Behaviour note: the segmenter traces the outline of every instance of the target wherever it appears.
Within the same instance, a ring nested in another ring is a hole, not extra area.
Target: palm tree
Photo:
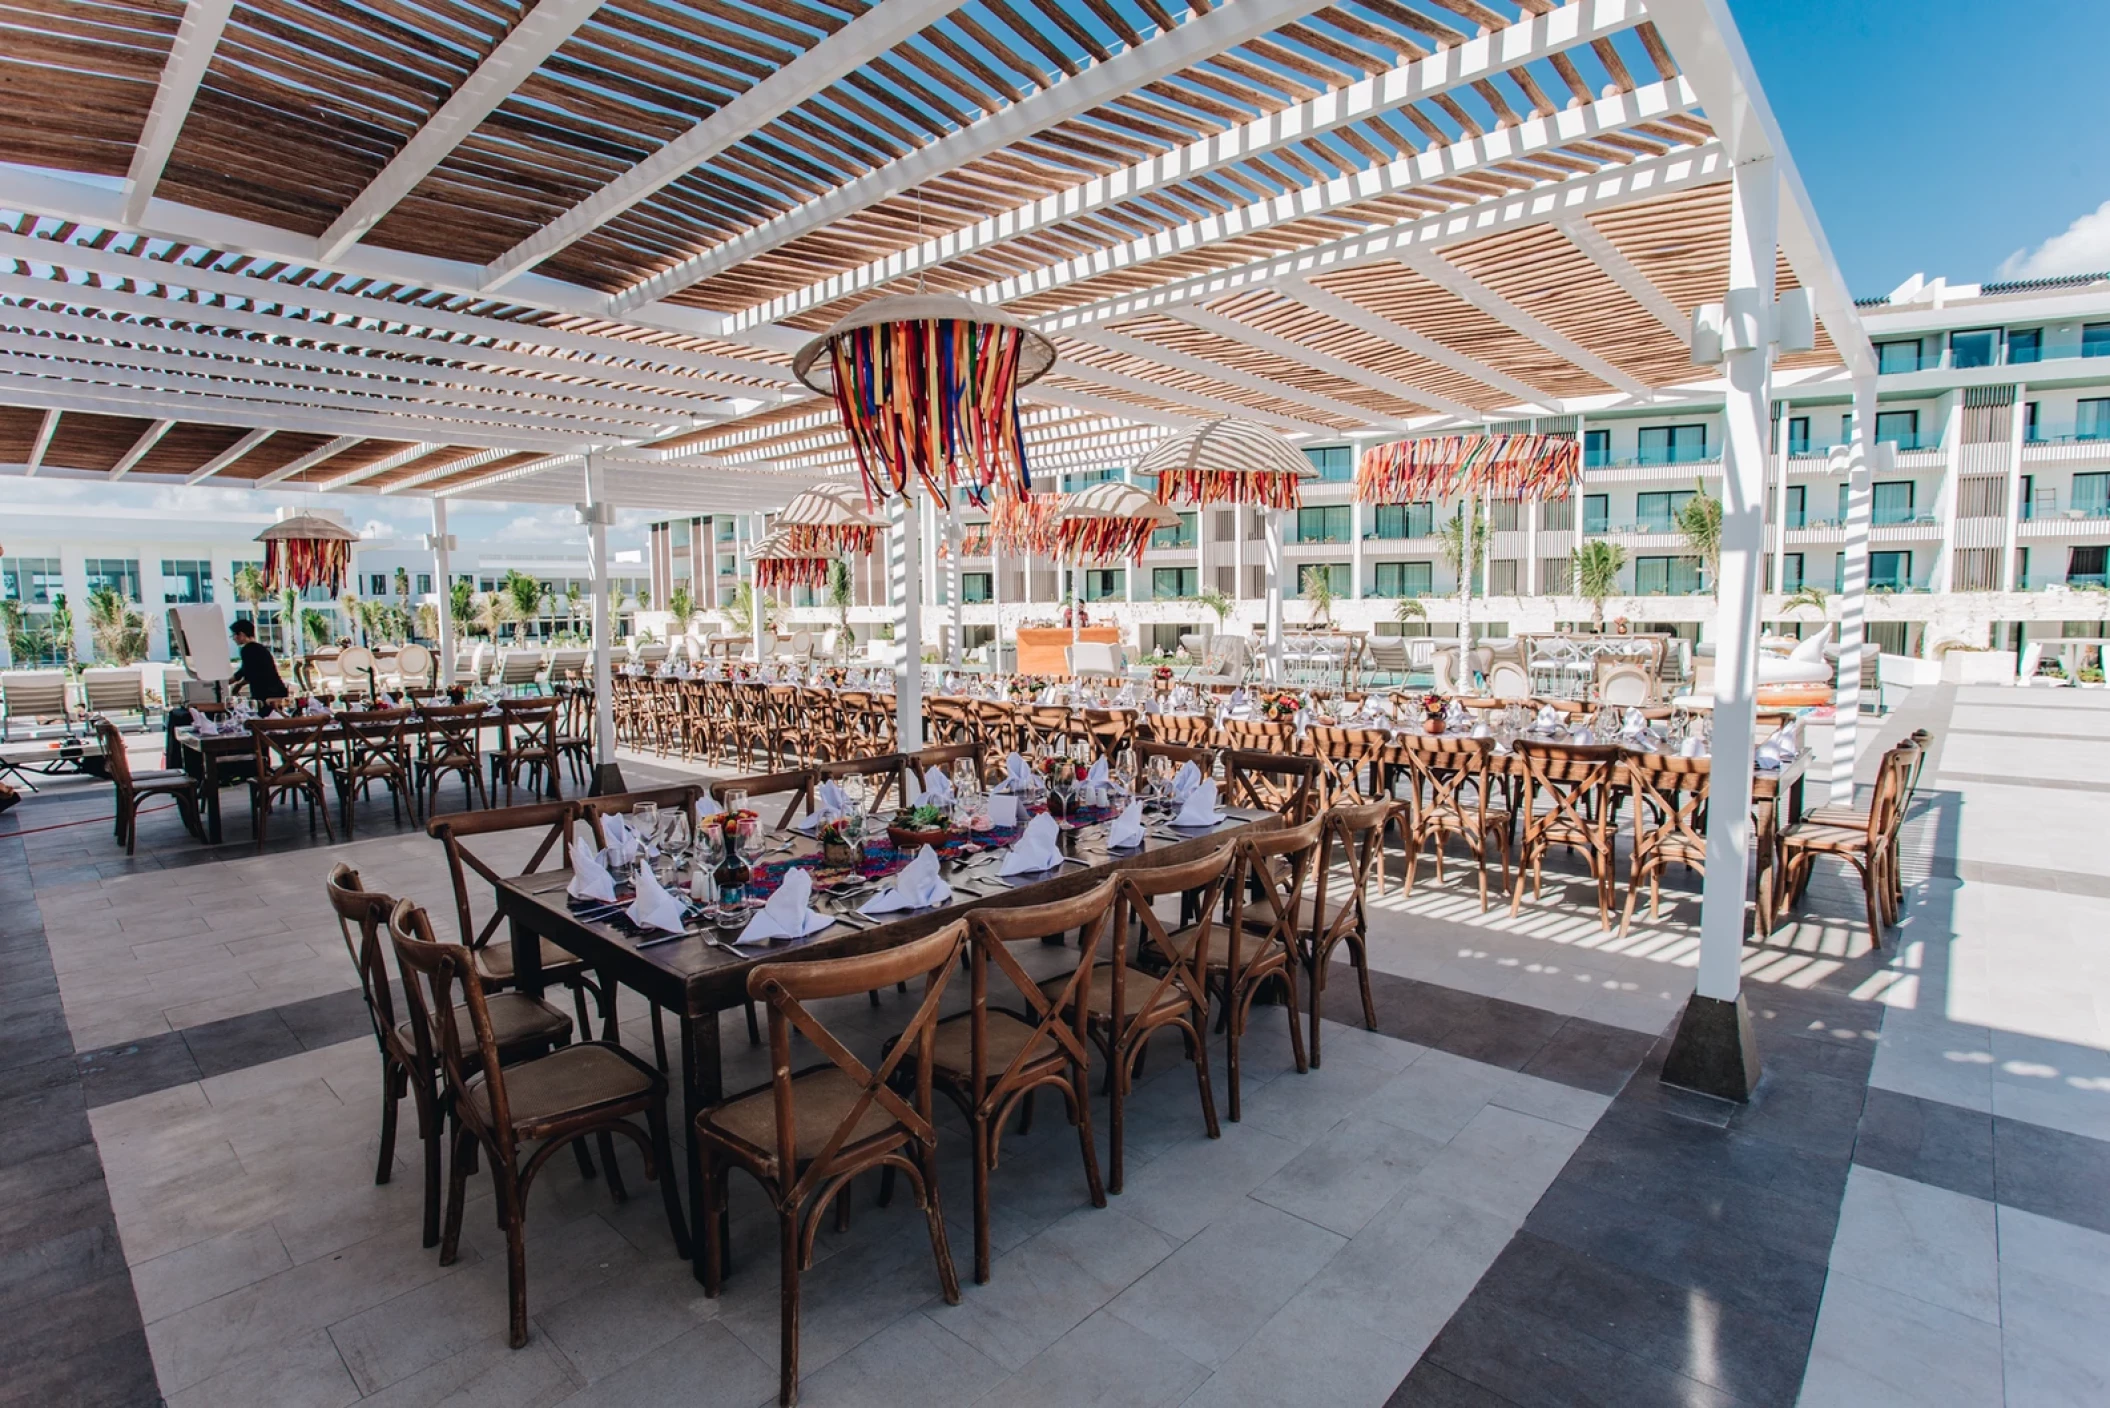
[[[1456,677],[1461,687],[1468,682],[1471,638],[1470,607],[1472,596],[1472,568],[1480,559],[1488,539],[1488,523],[1477,512],[1477,501],[1468,495],[1463,498],[1451,518],[1438,525],[1436,535],[1441,555],[1454,572],[1459,584],[1460,616],[1458,634],[1458,672]]]
[[[669,628],[669,637],[685,634],[697,610],[690,588],[686,585],[676,585],[669,595],[667,606],[672,619]]]
[[[1221,632],[1234,605],[1232,599],[1226,594],[1211,587],[1197,594],[1196,600],[1216,616],[1218,632]]]
[[[751,629],[755,626],[756,595],[751,580],[742,580],[736,587],[732,600],[724,610],[732,622],[734,630]],[[760,603],[762,614],[762,627],[765,632],[769,629],[774,603],[768,596],[762,596]],[[675,596],[679,596],[683,589],[675,588]]]
[[[262,603],[270,597],[272,588],[258,565],[254,563],[243,563],[233,572],[230,582],[234,594],[238,600],[248,605],[252,622],[258,616]]]
[[[1603,602],[1618,591],[1618,576],[1626,561],[1626,551],[1618,545],[1599,539],[1584,543],[1573,552],[1572,560],[1575,593],[1591,603],[1593,628],[1601,633],[1604,625]]]
[[[70,671],[76,664],[76,647],[73,615],[64,593],[53,593],[50,627],[56,650]]]
[[[465,633],[475,611],[475,595],[472,580],[465,578],[454,580],[448,587],[448,600],[452,627],[457,634]],[[445,649],[452,649],[453,641],[444,641],[439,644]]]
[[[1426,608],[1418,597],[1405,596],[1398,599],[1393,612],[1395,621],[1403,627],[1411,620],[1427,620]]]
[[[1718,590],[1717,574],[1720,554],[1723,507],[1721,501],[1708,494],[1702,481],[1695,480],[1695,493],[1678,508],[1672,522],[1694,555],[1700,559],[1707,586],[1711,592]]]
[[[567,583],[564,593],[571,630],[577,632],[579,628],[580,606],[584,596],[583,590],[575,580]]]
[[[331,635],[331,621],[327,614],[319,609],[311,607],[302,611],[300,618],[301,629],[307,646],[311,649],[327,642]]]
[[[1301,594],[1310,608],[1310,624],[1330,624],[1330,612],[1336,596],[1331,586],[1330,569],[1324,565],[1311,565],[1304,568]]]
[[[23,663],[25,629],[27,617],[20,603],[10,600],[0,600],[0,643],[6,644],[10,664],[19,665]]]
[[[827,605],[836,611],[838,623],[837,650],[847,661],[851,646],[851,632],[849,622],[849,613],[853,599],[851,574],[846,562],[839,559],[831,564],[827,589]]]
[[[91,588],[88,599],[88,619],[97,659],[121,666],[128,666],[144,658],[147,653],[147,623],[141,613],[132,610],[116,590],[106,585]]]
[[[545,594],[541,585],[536,579],[516,569],[509,569],[500,589],[512,609],[516,643],[523,641],[529,624],[541,609]]]
[[[298,628],[299,596],[297,589],[287,587],[278,592],[279,622],[279,634],[282,647],[289,660],[300,653],[300,646],[296,636]]]
[[[1806,584],[1784,600],[1782,607],[1783,613],[1791,613],[1805,607],[1814,608],[1821,616],[1827,613],[1827,594],[1820,588],[1813,585]]]
[[[410,608],[411,596],[411,577],[406,567],[398,566],[394,571],[393,584],[400,608],[407,614]]]
[[[501,628],[512,618],[512,608],[509,598],[495,591],[482,594],[476,598],[476,605],[473,619],[477,628],[496,645]]]

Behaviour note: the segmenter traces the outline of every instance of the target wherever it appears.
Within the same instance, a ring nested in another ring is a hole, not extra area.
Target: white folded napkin
[[[1549,731],[1560,726],[1559,714],[1549,705],[1544,705],[1538,710],[1535,721],[1535,726],[1540,729]]]
[[[1083,786],[1087,788],[1103,788],[1107,786],[1109,773],[1108,764],[1102,757],[1091,764],[1083,780]]]
[[[990,825],[996,828],[1008,828],[1017,824],[1018,818],[1018,797],[1006,794],[991,794],[987,800],[987,809]]]
[[[700,823],[710,819],[723,816],[725,810],[721,801],[706,792],[695,804],[695,819]]]
[[[1622,732],[1632,734],[1643,732],[1647,726],[1646,720],[1641,710],[1637,707],[1630,707],[1625,710],[1622,720]]]
[[[940,875],[938,857],[930,845],[924,845],[906,867],[898,873],[893,885],[880,891],[861,907],[860,912],[869,915],[920,909],[950,902],[953,892]]]
[[[1172,822],[1178,827],[1204,827],[1216,825],[1224,819],[1217,806],[1217,786],[1213,780],[1204,779],[1184,799],[1181,809]]]
[[[638,867],[635,879],[636,898],[626,911],[628,918],[641,928],[654,929],[670,933],[682,933],[685,928],[683,902],[662,886],[648,865]]]
[[[1026,790],[1030,783],[1031,774],[1029,766],[1021,754],[1014,751],[1007,754],[1005,766],[1006,770],[1006,779],[1003,785],[1009,791],[1018,792]]]
[[[1142,802],[1133,801],[1109,824],[1105,843],[1111,849],[1128,849],[1141,845],[1145,838]]]
[[[1492,737],[1492,729],[1484,720],[1473,726],[1470,736],[1475,739],[1482,739]]]
[[[955,798],[955,788],[939,766],[931,766],[925,774],[923,792],[926,804],[949,807],[953,805]]]
[[[834,920],[812,911],[809,904],[812,887],[812,877],[805,868],[794,868],[787,871],[782,882],[763,907],[747,925],[736,941],[741,944],[761,943],[773,940],[802,938],[826,928]]]
[[[600,858],[600,853],[594,845],[591,826],[582,820],[575,823],[570,852],[573,875],[567,887],[567,894],[574,898],[613,903],[615,896],[613,880]]]
[[[1707,756],[1705,746],[1701,739],[1697,735],[1687,737],[1680,746],[1680,756],[1686,758],[1698,758]]]
[[[1001,875],[1008,876],[1039,873],[1059,864],[1062,858],[1058,846],[1058,826],[1053,818],[1044,813],[1034,817],[1018,840],[1006,853],[999,869]]]
[[[794,829],[804,835],[813,836],[827,821],[847,815],[849,808],[847,796],[839,785],[831,780],[820,784],[816,800],[816,809],[807,816],[794,822]]]
[[[1171,789],[1174,800],[1185,801],[1203,781],[1199,768],[1192,760],[1182,764],[1171,781]]]
[[[1570,735],[1570,741],[1575,744],[1582,745],[1591,745],[1596,741],[1589,727],[1576,727]]]

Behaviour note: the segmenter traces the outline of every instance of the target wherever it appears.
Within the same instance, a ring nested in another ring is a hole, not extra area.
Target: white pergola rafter
[[[1561,356],[1599,380],[1637,398],[1648,399],[1651,389],[1644,383],[1486,287],[1470,275],[1434,251],[1410,251],[1400,256],[1400,262],[1432,283],[1538,345]]]
[[[1516,377],[1456,351],[1442,343],[1375,314],[1346,299],[1311,284],[1301,277],[1285,276],[1270,286],[1274,292],[1382,341],[1391,343],[1496,389],[1508,392],[1529,406],[1556,413],[1562,406],[1559,398]]]
[[[1163,230],[994,281],[968,295],[982,302],[1001,303],[1051,291],[1074,283],[1195,251],[1226,241],[1245,238],[1269,229],[1394,196],[1410,195],[1466,176],[1496,174],[1512,181],[1523,178],[1512,163],[1586,138],[1623,130],[1637,122],[1689,110],[1693,99],[1681,81],[1655,83],[1545,118],[1537,118],[1292,191],[1227,212]],[[1453,197],[1440,191],[1429,198],[1449,202]]]
[[[384,496],[391,496],[423,486],[511,456],[519,452],[512,450],[493,449],[480,452],[405,478],[380,488],[379,493]],[[559,460],[566,456],[550,457]]]
[[[277,432],[269,428],[258,428],[250,431],[235,443],[186,476],[184,482],[186,486],[196,485],[215,476],[244,457]]]
[[[1049,335],[1198,301],[1207,302],[1232,292],[1346,268],[1401,259],[1410,253],[1613,207],[1727,179],[1728,157],[1719,142],[1710,143],[1513,194],[1422,219],[1404,222],[1069,307],[1029,319],[1036,328]]]
[[[542,0],[517,24],[334,221],[318,242],[317,257],[323,263],[334,262],[410,193],[599,9],[602,0]]]
[[[252,487],[264,487],[291,479],[363,443],[363,438],[356,436],[340,436],[257,479]]]
[[[1358,364],[1201,307],[1190,305],[1169,312],[1166,316],[1264,352],[1304,364],[1387,395],[1415,402],[1436,411],[1477,420],[1482,413],[1476,408],[1427,389],[1375,372]]]
[[[58,427],[62,414],[57,408],[46,411],[41,420],[31,453],[25,464],[25,477],[33,477],[41,466]]]
[[[177,422],[173,419],[162,419],[154,422],[148,428],[110,469],[109,478],[114,481],[123,478],[150,452]]]
[[[1249,42],[1326,6],[1329,0],[1226,0],[1221,4],[1075,75],[1057,82],[894,161],[881,166],[626,289],[611,301],[611,312],[623,314],[713,276],[924,183],[996,153],[1019,141],[1224,51]]]
[[[1556,9],[1395,67],[1339,89],[1004,212],[731,315],[726,325],[729,332],[784,319],[848,296],[1211,173],[1534,62],[1627,29],[1644,18],[1636,0],[1572,0]]]
[[[1262,394],[1378,428],[1396,430],[1405,428],[1406,422],[1336,398],[1308,391],[1204,357],[1191,355],[1150,340],[1103,327],[1070,331],[1067,335],[1177,370],[1208,378],[1222,384]]]
[[[335,492],[366,481],[407,465],[448,447],[437,442],[418,442],[372,463],[322,481],[311,487],[321,492]]]
[[[1619,251],[1616,246],[1586,219],[1573,218],[1555,222],[1555,227],[1605,274],[1684,345],[1690,342],[1690,319]]]
[[[1328,436],[1341,434],[1338,430],[1320,423],[1301,420],[1253,407],[1241,402],[1172,387],[1132,374],[1112,371],[1082,363],[1059,364],[1060,373],[1067,378],[1108,388],[1128,391],[1191,409],[1197,419],[1230,416],[1254,420],[1293,435],[1306,434]]]
[[[483,288],[495,290],[690,172],[842,78],[957,9],[964,0],[880,0],[861,15],[729,101],[681,135],[514,246],[486,267]],[[614,299],[611,311],[624,311],[627,294]]]
[[[232,0],[190,0],[185,6],[144,126],[134,148],[122,197],[125,220],[135,222],[141,218],[160,180],[231,13]]]

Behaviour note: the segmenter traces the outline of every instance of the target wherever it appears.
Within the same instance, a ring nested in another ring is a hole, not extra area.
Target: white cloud
[[[2017,250],[2001,263],[1999,274],[2002,279],[2033,279],[2110,270],[2110,201],[2106,201],[2097,209],[2074,220],[2065,231],[2049,238],[2032,250]]]

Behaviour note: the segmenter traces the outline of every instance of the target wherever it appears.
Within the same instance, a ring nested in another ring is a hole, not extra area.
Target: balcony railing
[[[2043,445],[2100,442],[2110,443],[2110,425],[2098,421],[2053,426],[2035,425],[2025,427],[2024,440],[2025,445]]]

